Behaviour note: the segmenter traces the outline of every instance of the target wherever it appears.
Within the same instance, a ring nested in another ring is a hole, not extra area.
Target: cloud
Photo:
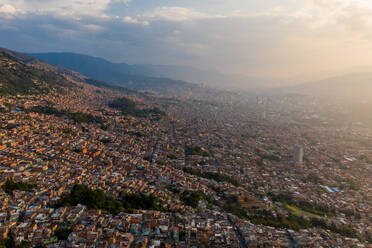
[[[287,76],[328,69],[335,70],[372,64],[372,59],[368,52],[372,49],[371,24],[372,10],[362,1],[320,0],[305,0],[301,7],[291,9],[287,6],[277,6],[258,13],[237,12],[220,15],[209,12],[205,9],[176,6],[153,7],[145,10],[123,12],[117,17],[104,11],[112,0],[92,1],[53,0],[45,1],[43,5],[41,0],[0,0],[0,13],[6,13],[13,18],[4,19],[4,14],[0,14],[0,44],[11,49],[29,52],[69,51],[99,56],[115,61],[125,61],[131,63],[143,63],[189,65],[203,68],[261,76]],[[120,1],[128,4],[128,1]]]
[[[104,28],[102,26],[94,24],[84,24],[83,23],[82,28],[90,32],[98,32],[103,30]]]
[[[125,3],[127,4],[133,1],[131,0],[112,0],[112,2],[121,3]]]
[[[18,14],[22,13],[16,9],[16,8],[9,4],[0,4],[0,15],[4,18],[8,18],[6,19],[12,18]]]
[[[0,8],[0,13],[5,14],[7,14],[12,15],[17,13],[17,11],[12,5],[8,4],[3,4],[5,5],[1,5]]]
[[[133,18],[129,16],[125,16],[124,18],[123,16],[123,22],[127,23],[136,24],[140,24],[146,26],[150,25],[149,24],[149,22],[147,21],[141,21],[135,18]]]
[[[104,12],[107,8],[110,3],[125,3],[127,4],[131,2],[131,0],[98,0],[94,1],[90,0],[31,0],[0,0],[0,5],[7,6],[8,11],[10,10],[9,6],[10,6],[25,13],[34,14],[47,14],[63,16],[72,16],[76,17],[81,16],[89,16],[104,17],[106,16]]]
[[[178,7],[158,7],[160,8],[155,8],[153,11],[145,13],[142,17],[152,20],[156,20],[177,21],[183,21],[202,19],[209,18],[213,17],[209,15],[208,14],[196,11],[188,8]]]

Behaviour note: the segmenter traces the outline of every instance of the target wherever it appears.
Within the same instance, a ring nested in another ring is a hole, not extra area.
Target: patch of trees
[[[62,132],[66,134],[70,134],[74,132],[73,131],[71,128],[64,128],[63,127]]]
[[[147,161],[151,162],[151,155],[145,155],[143,159]]]
[[[137,131],[131,131],[127,132],[127,134],[138,137],[139,138],[144,136],[141,132]]]
[[[295,230],[304,229],[313,227],[332,231],[340,234],[346,237],[354,238],[358,238],[356,231],[352,226],[347,226],[337,227],[333,224],[329,225],[324,219],[314,217],[309,220],[301,216],[298,216],[291,213],[287,216],[267,210],[263,209],[256,210],[248,209],[239,206],[237,197],[232,195],[228,196],[224,195],[225,204],[223,207],[224,210],[233,214],[241,218],[248,219],[253,223],[259,225],[259,224],[279,228],[289,228]],[[289,195],[283,194],[281,199],[289,200],[292,199]]]
[[[137,103],[134,101],[125,97],[121,97],[121,98],[116,99],[109,103],[109,107],[120,110],[121,111],[123,115],[129,115],[137,117],[139,117],[158,116],[159,117],[165,115],[165,112],[161,111],[160,109],[156,107],[149,109],[142,109],[138,108]]]
[[[206,151],[201,148],[202,147],[196,146],[186,146],[186,154],[189,155],[197,155],[206,157],[210,157],[211,155]]]
[[[2,189],[8,194],[12,194],[14,190],[29,191],[30,191],[38,186],[35,184],[31,184],[20,181],[21,182],[15,182],[11,179],[7,179],[5,183],[5,184],[2,185]]]
[[[56,236],[58,240],[67,240],[68,238],[68,237],[72,231],[72,229],[70,228],[57,228],[54,232],[54,236]]]
[[[253,223],[258,225],[259,224],[276,227],[277,228],[289,228],[295,230],[310,228],[319,228],[332,231],[346,237],[353,238],[359,238],[355,229],[351,226],[347,226],[337,227],[333,224],[329,225],[327,222],[320,218],[312,218],[309,220],[302,217],[291,214],[289,213],[287,217],[283,215],[276,213],[274,217],[272,212],[267,210],[259,210],[253,215],[248,216],[248,219]]]
[[[347,179],[345,180],[347,184],[348,184],[350,189],[355,190],[359,190],[360,188],[360,186],[354,181],[350,179]]]
[[[308,181],[318,184],[323,184],[323,182],[320,177],[316,174],[312,172],[307,176],[307,181]]]
[[[96,116],[88,113],[76,112],[69,112],[65,110],[59,110],[54,107],[50,106],[35,106],[26,110],[26,112],[30,112],[49,115],[62,116],[66,116],[71,119],[76,123],[98,123],[102,125],[104,124],[104,118],[100,116]]]
[[[223,197],[225,201],[225,203],[223,207],[224,210],[237,216],[241,218],[248,218],[247,212],[248,210],[244,208],[239,205],[237,196],[233,195],[226,196],[224,193]]]
[[[213,206],[214,205],[218,205],[218,203],[209,196],[200,191],[192,191],[184,190],[180,195],[180,199],[185,205],[190,206],[194,208],[198,207],[199,201],[202,200],[206,201],[208,203],[207,206],[210,210]],[[179,193],[178,189],[177,190]]]
[[[236,186],[240,186],[241,185],[240,182],[235,179],[228,176],[217,173],[209,172],[203,172],[196,170],[195,171],[189,168],[184,167],[183,170],[184,172],[201,177],[208,179],[214,180],[217,182],[228,182]]]
[[[267,153],[261,153],[258,149],[256,150],[258,157],[259,155],[262,160],[265,159],[272,161],[279,162],[281,161],[281,159],[280,155]]]
[[[159,201],[153,194],[149,195],[133,193],[129,194],[125,193],[122,193],[119,200],[117,200],[112,197],[108,196],[101,190],[93,190],[86,186],[77,184],[72,187],[71,193],[63,195],[61,199],[55,204],[51,205],[51,207],[56,208],[64,206],[75,206],[79,204],[87,206],[90,209],[100,209],[108,212],[115,215],[123,211],[129,212],[135,209],[148,210],[154,210],[163,211],[162,207],[160,206]]]
[[[145,210],[154,210],[163,211],[166,209],[164,209],[160,206],[158,198],[155,195],[151,194],[150,195],[131,193],[122,193],[121,196],[121,202],[123,206],[126,210],[140,209]]]
[[[167,154],[167,157],[170,159],[177,159],[177,156],[173,154]]]
[[[162,160],[157,160],[157,164],[162,165],[166,165],[167,164],[166,161]]]
[[[10,112],[9,109],[5,108],[0,106],[0,113],[6,113]]]
[[[102,117],[100,116],[95,116],[91,114],[87,113],[77,112],[73,113],[71,113],[69,114],[72,120],[73,120],[77,123],[95,123],[104,124],[104,121]]]
[[[50,115],[61,116],[65,115],[68,113],[65,111],[56,109],[55,107],[49,106],[34,106],[30,108],[25,110],[27,112],[37,113],[42,114]]]
[[[206,198],[205,194],[199,191],[191,191],[185,190],[180,196],[181,201],[183,201],[185,205],[190,206],[194,208],[198,207],[199,201],[205,199],[207,199]]]
[[[338,227],[334,225],[331,225],[327,228],[330,230],[343,236],[351,238],[355,238],[359,239],[360,237],[358,235],[356,230],[350,225]]]
[[[166,185],[166,189],[167,189],[171,192],[177,194],[181,193],[180,192],[180,190],[178,188],[171,184],[167,184],[169,185]]]
[[[325,215],[332,216],[335,214],[335,210],[325,206],[318,205],[314,203],[305,201],[295,201],[291,195],[287,193],[281,193],[276,195],[272,194],[269,194],[269,195],[273,201],[285,203],[289,205],[292,205],[297,207],[304,211],[318,215],[325,216]]]
[[[27,248],[31,247],[31,242],[30,242],[26,240],[21,241],[19,244],[17,244],[14,237],[12,232],[10,232],[5,239],[0,241],[0,248]]]
[[[300,216],[292,215],[294,214],[289,214],[287,218],[286,216],[280,214],[272,215],[274,214],[270,211],[266,210],[259,210],[254,214],[249,216],[248,219],[253,223],[258,225],[259,224],[268,226],[272,226],[278,228],[287,228],[295,230],[297,230],[311,227],[310,222],[310,221]]]

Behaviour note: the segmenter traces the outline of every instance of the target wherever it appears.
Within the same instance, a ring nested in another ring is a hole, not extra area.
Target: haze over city
[[[369,52],[372,48],[372,2],[368,0],[278,0],[258,1],[234,0],[227,1],[215,0],[196,1],[192,0],[169,1],[124,0],[76,1],[0,0],[0,42],[4,47],[29,53],[42,52],[76,52],[104,58],[114,62],[126,62],[132,64],[150,64],[183,65],[216,70],[220,72],[267,78],[294,78],[300,82],[359,71],[372,71],[372,58]]]
[[[372,0],[62,0],[0,0],[0,248],[334,248],[372,248]]]

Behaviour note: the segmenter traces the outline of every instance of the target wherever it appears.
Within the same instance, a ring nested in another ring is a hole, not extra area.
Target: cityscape
[[[49,247],[359,247],[366,247],[371,240],[371,130],[359,123],[338,123],[333,119],[323,115],[321,105],[316,99],[292,97],[255,97],[226,92],[199,93],[187,98],[172,98],[114,90],[109,88],[94,86],[71,76],[65,75],[75,85],[40,95],[31,94],[3,96],[0,101],[1,113],[1,237],[6,239],[11,234],[16,244]],[[2,66],[13,67],[13,57],[2,59]],[[135,102],[140,106],[137,111],[148,115],[139,114],[132,111]]]
[[[0,248],[372,248],[372,59],[371,55],[372,3],[368,0],[282,0],[278,1],[212,0],[197,1],[183,0],[97,0],[87,1],[65,0],[0,0]]]

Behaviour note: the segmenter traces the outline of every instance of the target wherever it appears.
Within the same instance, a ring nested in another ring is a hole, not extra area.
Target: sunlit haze
[[[115,62],[183,65],[216,70],[227,73],[273,78],[302,77],[306,79],[318,76],[369,70],[372,66],[372,0],[268,0],[262,1],[232,0],[166,0],[162,1],[142,0],[104,0],[94,1],[56,0],[45,1],[39,0],[0,0],[0,46],[24,52],[76,52],[101,57]]]
[[[251,248],[266,247],[309,248],[313,247],[372,248],[372,0],[0,0],[0,248],[120,248]]]

